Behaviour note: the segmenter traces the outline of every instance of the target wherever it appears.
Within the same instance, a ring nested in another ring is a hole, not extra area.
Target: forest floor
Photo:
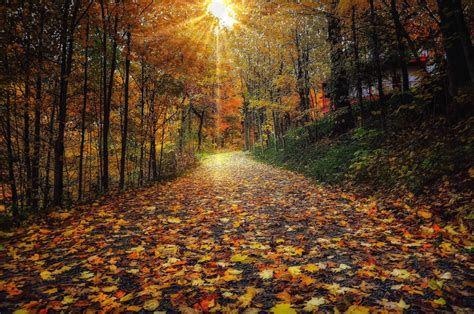
[[[474,312],[472,243],[467,230],[451,225],[441,226],[433,222],[431,213],[411,208],[401,199],[394,199],[390,206],[372,199],[313,184],[301,175],[253,161],[243,153],[224,153],[210,156],[193,172],[170,183],[111,198],[67,212],[51,214],[46,222],[25,227],[9,234],[3,232],[0,249],[0,313],[21,310],[17,313],[57,311],[78,312],[87,309],[98,309],[135,312],[158,311],[191,313],[212,311],[257,313],[262,310],[277,313],[293,313],[301,311],[346,311],[350,313],[366,313],[370,311],[411,312],[456,311],[462,313]]]

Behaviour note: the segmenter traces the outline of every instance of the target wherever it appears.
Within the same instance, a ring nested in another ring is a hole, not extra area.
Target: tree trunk
[[[129,98],[129,84],[130,62],[130,53],[131,37],[131,33],[128,31],[126,34],[126,50],[125,73],[124,110],[124,121],[121,145],[121,151],[120,174],[120,180],[119,187],[122,191],[125,187],[125,178],[126,156],[127,147],[128,125]]]
[[[103,134],[102,149],[103,165],[102,186],[103,192],[107,194],[109,187],[109,146],[108,139],[109,141],[110,119],[111,107],[113,87],[116,64],[117,41],[116,38],[117,33],[118,19],[117,15],[115,15],[114,20],[114,27],[112,35],[112,51],[110,72],[108,86],[103,88],[107,88],[107,91],[104,90],[106,97],[106,102],[104,103],[103,118]],[[106,73],[106,63],[104,59],[104,69]],[[107,55],[104,55],[105,60],[106,59]],[[106,40],[106,36],[104,36],[104,40]]]
[[[449,91],[452,96],[456,96],[458,88],[468,83],[473,81],[474,72],[472,52],[472,45],[465,24],[460,0],[437,0],[440,18],[440,25],[444,46],[446,53],[447,69],[449,84]]]
[[[205,111],[202,111],[200,115],[198,115],[199,119],[198,136],[198,151],[201,151],[202,143],[203,128],[205,119]]]
[[[88,55],[89,49],[88,45],[89,35],[89,20],[86,26],[86,44],[85,51],[84,74],[83,99],[83,103],[81,115],[81,132],[80,151],[79,162],[78,195],[78,200],[81,201],[83,196],[83,170],[84,148],[85,142],[86,124],[85,126],[87,104],[88,98],[88,63],[89,53]]]
[[[395,31],[397,42],[399,58],[399,64],[402,74],[402,92],[408,92],[410,88],[408,71],[407,66],[406,49],[402,39],[403,35],[402,25],[400,21],[400,17],[397,8],[396,4],[396,0],[390,0],[390,10],[392,18],[394,22],[395,27]]]
[[[56,206],[61,206],[63,201],[63,196],[64,186],[63,182],[64,176],[63,170],[64,166],[64,145],[65,129],[67,109],[67,97],[69,78],[71,71],[74,43],[74,25],[76,21],[76,15],[79,8],[79,0],[75,2],[72,14],[71,24],[68,28],[68,23],[70,11],[71,0],[65,0],[64,5],[64,9],[62,18],[61,37],[61,62],[60,85],[60,93],[58,119],[58,133],[55,145],[54,154],[55,159],[54,176],[54,189],[53,204]]]
[[[4,118],[5,120],[5,134],[7,147],[8,169],[8,173],[9,181],[11,192],[12,212],[14,220],[18,223],[19,219],[18,202],[18,195],[15,176],[14,167],[14,157],[12,140],[12,136],[10,118],[10,102],[9,91],[7,91],[6,113]]]
[[[362,87],[361,70],[359,51],[359,47],[358,42],[356,24],[356,8],[354,5],[352,8],[352,36],[354,48],[354,58],[356,73],[356,83],[357,97],[360,109],[361,116],[361,123],[363,124],[366,113],[363,101]],[[324,89],[323,92],[324,94]]]
[[[354,123],[349,98],[349,84],[344,63],[345,55],[342,44],[341,23],[338,17],[334,13],[329,13],[325,16],[327,17],[328,31],[328,39],[330,46],[331,79],[330,81],[331,91],[330,90],[332,106],[335,111],[342,109],[346,111],[340,114],[337,119],[335,128],[337,132],[344,132],[355,124]],[[333,1],[332,7],[334,12],[336,9],[336,2]]]
[[[376,69],[377,81],[377,85],[379,97],[379,105],[382,113],[381,114],[382,128],[385,129],[386,127],[386,117],[385,98],[383,86],[383,81],[380,54],[379,40],[377,32],[377,27],[376,14],[374,4],[374,0],[369,0],[370,8],[370,19],[372,28],[371,32],[373,45],[373,58],[375,63]]]
[[[23,157],[24,165],[26,173],[26,183],[25,181],[26,189],[26,206],[31,208],[32,202],[32,191],[31,187],[32,175],[30,153],[30,116],[29,112],[30,92],[30,50],[30,41],[29,34],[26,34],[27,39],[25,57],[25,90],[24,94],[25,98],[24,100],[23,127]]]
[[[49,147],[46,160],[45,173],[45,181],[43,191],[43,211],[45,211],[49,205],[50,184],[51,148],[54,144],[54,132],[53,132],[55,120],[56,111],[57,103],[57,97],[55,93],[55,95],[52,108],[51,117],[49,124],[49,131],[48,129],[49,136],[48,143]],[[57,80],[55,80],[55,90],[57,86]]]
[[[32,179],[31,183],[32,191],[32,208],[39,211],[39,192],[40,172],[39,167],[40,163],[41,133],[41,120],[42,98],[42,79],[43,47],[44,19],[45,10],[43,6],[40,10],[40,26],[38,50],[37,54],[38,68],[38,72],[36,82],[36,94],[35,111],[34,134],[33,154],[32,165]]]
[[[158,178],[161,179],[162,175],[162,165],[164,149],[164,144],[166,128],[167,114],[168,107],[165,105],[164,120],[162,128],[161,140],[160,149],[160,156],[158,170]]]

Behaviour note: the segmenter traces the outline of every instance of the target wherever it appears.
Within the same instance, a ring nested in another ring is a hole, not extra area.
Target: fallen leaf
[[[275,305],[273,308],[271,308],[270,312],[277,314],[295,314],[298,312],[294,309],[293,309],[291,304],[283,303]]]

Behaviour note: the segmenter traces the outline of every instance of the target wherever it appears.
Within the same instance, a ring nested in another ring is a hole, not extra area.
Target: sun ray
[[[235,16],[235,12],[233,10],[230,5],[227,4],[225,0],[212,0],[208,6],[207,9],[209,13],[210,13],[218,19],[221,26],[228,28],[231,28],[236,22]]]

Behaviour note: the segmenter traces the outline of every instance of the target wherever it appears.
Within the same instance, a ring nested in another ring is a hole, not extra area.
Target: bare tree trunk
[[[465,24],[460,0],[437,0],[440,18],[440,25],[444,47],[446,52],[447,68],[449,83],[449,89],[451,96],[456,96],[458,88],[470,82],[474,82],[474,63],[472,51],[472,45]]]
[[[14,169],[14,157],[12,140],[12,136],[10,118],[10,102],[9,91],[7,91],[6,113],[4,117],[5,121],[5,138],[7,146],[8,168],[8,173],[9,181],[11,192],[12,212],[15,222],[18,222],[20,218],[18,208],[18,194],[17,190],[15,174]]]
[[[144,158],[144,150],[145,140],[144,121],[145,99],[145,65],[143,57],[142,56],[141,65],[141,89],[140,87],[141,93],[141,131],[143,138],[141,142],[139,162],[139,185],[141,186],[143,185],[144,177],[144,168],[143,164]]]
[[[392,18],[394,22],[395,27],[395,31],[397,42],[399,58],[399,64],[402,74],[402,92],[408,92],[410,88],[408,71],[407,66],[406,49],[402,39],[403,35],[402,25],[400,21],[400,17],[397,8],[396,4],[396,0],[390,0],[390,10]]]
[[[41,120],[42,98],[42,79],[43,47],[44,19],[45,10],[43,6],[40,10],[40,28],[38,50],[37,54],[38,68],[38,72],[36,82],[36,94],[35,111],[34,134],[33,156],[32,163],[32,179],[31,183],[32,191],[32,208],[39,211],[39,189],[40,173],[39,169],[40,161],[40,152],[41,144],[40,140],[41,136]]]
[[[118,23],[118,18],[115,14],[114,21],[114,27],[112,35],[112,48],[111,65],[108,86],[103,88],[106,96],[106,102],[104,103],[103,118],[103,134],[102,149],[103,165],[102,188],[104,193],[107,193],[109,188],[109,142],[110,118],[112,95],[114,79],[114,75],[116,66],[116,62],[117,42],[116,36]],[[106,63],[104,59],[104,69],[106,73]],[[106,40],[106,36],[104,36],[104,40]],[[103,56],[106,58],[106,55]],[[104,89],[107,88],[107,91]]]
[[[61,63],[60,86],[60,94],[58,118],[58,133],[55,145],[54,155],[55,159],[54,175],[54,187],[53,204],[56,206],[61,206],[63,201],[64,182],[63,184],[64,175],[63,171],[65,154],[64,153],[64,142],[67,107],[67,97],[69,77],[71,72],[74,43],[74,32],[77,12],[79,7],[80,0],[76,0],[72,12],[71,24],[68,28],[68,23],[70,12],[71,0],[65,0],[64,5],[64,9],[62,18],[61,37]]]
[[[377,32],[377,27],[376,14],[374,4],[374,0],[369,0],[370,8],[370,18],[372,29],[371,34],[372,32],[373,50],[373,58],[375,62],[376,67],[377,83],[379,98],[379,103],[382,114],[381,113],[382,125],[383,129],[386,129],[386,118],[385,97],[383,87],[382,69],[381,66],[380,53],[379,40]]]
[[[24,101],[23,124],[23,160],[26,173],[26,179],[25,183],[26,187],[26,206],[31,208],[32,202],[32,186],[31,188],[32,175],[30,153],[30,116],[29,112],[30,92],[30,35],[28,32],[26,35],[27,39],[25,57],[25,90],[24,94],[25,98]]]
[[[42,210],[45,211],[49,205],[50,183],[51,158],[52,147],[54,146],[54,132],[53,132],[55,120],[57,101],[57,96],[55,92],[55,95],[52,108],[51,117],[49,124],[49,128],[48,132],[49,136],[48,143],[49,146],[46,160],[45,171],[45,181],[43,191],[43,206]],[[57,87],[57,80],[55,80],[55,86],[54,91]]]
[[[165,104],[164,118],[163,122],[161,138],[160,152],[160,156],[158,170],[158,178],[161,179],[162,173],[162,165],[164,149],[164,145],[165,135],[166,129],[167,115],[168,106]]]
[[[347,75],[344,63],[345,53],[342,46],[341,21],[334,13],[329,13],[326,15],[328,27],[328,39],[330,46],[331,78],[331,101],[334,110],[344,109],[346,111],[339,115],[336,124],[336,128],[337,132],[344,132],[355,124],[352,114],[349,98],[349,83],[347,79]],[[336,9],[336,2],[332,1],[332,8],[334,12]]]
[[[123,128],[121,146],[120,176],[120,180],[119,187],[122,191],[125,187],[125,177],[126,157],[127,147],[128,125],[129,98],[129,90],[130,56],[131,34],[128,30],[126,36],[126,48],[125,75],[124,107],[123,120]]]
[[[356,73],[356,84],[357,96],[361,114],[361,123],[363,124],[364,119],[366,114],[364,105],[363,100],[362,90],[361,69],[359,52],[359,48],[357,35],[356,22],[356,8],[354,5],[352,8],[352,36],[354,48],[354,58]]]
[[[83,99],[83,103],[81,115],[81,132],[80,151],[79,162],[78,195],[78,201],[82,200],[83,194],[83,170],[84,148],[85,143],[86,123],[85,124],[86,117],[86,113],[88,98],[88,67],[89,49],[88,45],[89,35],[89,20],[86,26],[86,44],[85,51],[84,74]]]

